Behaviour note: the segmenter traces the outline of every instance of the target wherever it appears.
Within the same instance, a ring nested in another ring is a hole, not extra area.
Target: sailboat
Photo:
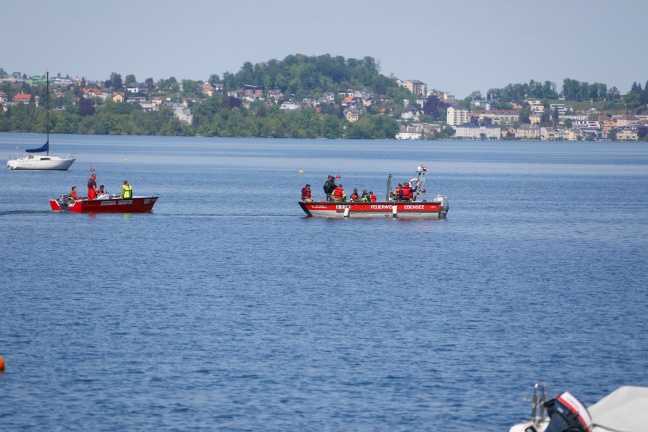
[[[64,157],[49,154],[49,136],[50,132],[49,111],[49,71],[46,75],[47,87],[47,93],[46,97],[47,105],[47,142],[40,147],[32,149],[27,149],[26,152],[31,154],[24,157],[15,156],[7,161],[7,167],[12,170],[67,170],[73,164],[76,159],[76,155],[68,155]]]

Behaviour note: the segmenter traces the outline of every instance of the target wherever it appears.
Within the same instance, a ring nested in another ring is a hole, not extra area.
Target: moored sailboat
[[[67,170],[73,164],[76,159],[76,155],[58,156],[49,154],[49,137],[50,133],[49,112],[49,72],[46,75],[47,90],[46,94],[47,108],[47,120],[46,124],[47,138],[46,142],[40,147],[26,150],[29,155],[23,157],[15,156],[7,161],[7,167],[11,170]]]

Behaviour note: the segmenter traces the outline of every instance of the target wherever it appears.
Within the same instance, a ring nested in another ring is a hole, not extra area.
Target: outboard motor
[[[550,420],[545,432],[590,432],[593,427],[593,423],[586,407],[575,397],[570,392],[566,392],[555,398],[550,400],[544,404],[546,408]],[[526,430],[530,432],[535,431],[535,428],[531,427]]]
[[[68,197],[64,195],[62,195],[58,198],[58,202],[61,208],[61,210],[68,210]]]

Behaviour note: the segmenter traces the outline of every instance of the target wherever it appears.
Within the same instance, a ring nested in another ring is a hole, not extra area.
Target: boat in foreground
[[[120,198],[120,195],[103,195],[94,200],[84,199],[69,201],[67,196],[62,195],[57,199],[50,199],[50,206],[53,211],[69,211],[83,213],[144,213],[151,212],[158,197],[148,196],[137,196],[127,199]]]
[[[565,392],[546,402],[546,391],[544,383],[536,383],[532,400],[532,416],[531,420],[513,426],[509,432],[639,432],[648,430],[648,387],[624,386],[619,388],[591,406],[587,408],[575,397],[570,392]]]
[[[49,154],[49,91],[49,72],[46,76],[47,86],[46,98],[47,102],[47,139],[45,144],[38,148],[25,150],[28,153],[46,153],[45,155],[39,154],[30,154],[24,157],[12,156],[7,162],[7,168],[11,170],[66,170],[76,161],[76,155],[58,156]]]
[[[300,201],[299,205],[306,214],[311,217],[338,218],[383,218],[406,219],[445,219],[449,209],[447,196],[438,195],[430,201],[426,201],[421,197],[427,192],[424,188],[427,171],[426,166],[418,166],[414,178],[408,181],[413,193],[411,200],[401,200],[391,191],[392,173],[388,175],[386,197],[385,201],[375,202],[367,202],[357,201],[349,202],[343,201],[339,202],[331,201]]]

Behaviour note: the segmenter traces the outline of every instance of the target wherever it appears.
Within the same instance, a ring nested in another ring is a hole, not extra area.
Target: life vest
[[[123,188],[123,197],[124,199],[128,199],[132,198],[132,186],[128,185],[123,185],[122,190]]]
[[[344,189],[340,187],[337,187],[333,192],[333,198],[336,200],[342,200],[344,196]]]
[[[376,202],[377,200],[376,196],[373,194],[370,195],[371,199],[371,202]]]
[[[306,198],[311,199],[311,190],[305,187],[303,188],[302,189],[302,199]]]
[[[355,202],[359,201],[359,195],[355,192],[351,194],[351,201]]]
[[[410,186],[407,184],[406,184],[402,186],[401,191],[402,189],[402,194],[401,196],[403,200],[411,200],[412,198],[412,192]]]

